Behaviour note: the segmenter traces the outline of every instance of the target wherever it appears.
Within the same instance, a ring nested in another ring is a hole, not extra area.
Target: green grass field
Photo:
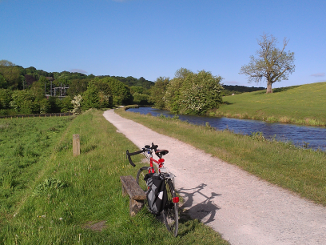
[[[273,94],[266,94],[265,91],[260,91],[240,94],[232,96],[227,96],[223,97],[224,104],[217,110],[211,111],[210,115],[215,116],[220,116],[250,119],[254,119],[272,122],[292,123],[296,124],[316,126],[326,126],[326,98],[325,94],[326,88],[326,82],[320,82],[322,83],[317,83],[279,89],[275,89]]]
[[[117,111],[121,116],[128,118],[144,125],[158,132],[178,139],[193,146],[239,167],[255,175],[272,183],[299,194],[303,197],[326,206],[326,177],[325,152],[298,148],[290,143],[285,143],[274,141],[268,141],[259,133],[249,136],[235,134],[227,130],[221,131],[217,131],[209,126],[196,126],[173,118],[155,117],[148,115],[142,115],[138,113],[132,113],[121,109]]]
[[[121,134],[116,132],[116,128],[106,121],[102,115],[102,111],[90,110],[74,118],[70,117],[62,118],[42,118],[6,119],[0,120],[0,152],[1,156],[0,203],[0,244],[131,244],[228,244],[214,231],[196,220],[190,220],[186,214],[182,214],[180,221],[179,235],[176,239],[167,231],[164,225],[145,209],[132,218],[129,214],[129,198],[122,195],[120,179],[121,175],[136,175],[137,169],[132,167],[125,158],[125,153],[127,149],[134,151],[138,149]],[[73,158],[72,147],[72,140],[73,134],[79,134],[81,141],[81,155]],[[135,162],[141,162],[141,157],[136,155]]]

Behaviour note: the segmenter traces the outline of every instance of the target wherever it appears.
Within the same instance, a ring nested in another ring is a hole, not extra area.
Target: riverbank
[[[199,149],[179,140],[166,135],[173,131],[177,137],[182,129],[187,135],[198,134],[197,142],[204,143],[211,129],[204,127],[200,127],[183,123],[179,124],[177,120],[169,119],[155,120],[158,118],[127,112],[125,114],[139,116],[150,123],[152,130],[134,121],[135,117],[131,120],[118,116],[111,110],[104,113],[104,117],[116,126],[118,130],[138,146],[142,147],[144,143],[152,140],[162,149],[169,149],[169,154],[165,156],[166,161],[165,165],[172,173],[176,174],[175,182],[177,190],[185,201],[183,206],[191,216],[197,217],[220,233],[232,244],[250,245],[273,244],[323,244],[326,238],[324,230],[326,217],[326,211],[324,207],[305,200],[292,193],[251,175],[237,167],[212,156]],[[209,138],[211,148],[218,148]],[[222,145],[228,143],[222,141]],[[166,128],[161,126],[166,124]],[[170,123],[172,121],[177,123]]]
[[[209,125],[217,130],[229,130],[237,134],[242,134],[251,136],[258,134],[262,135],[265,139],[286,142],[290,142],[296,146],[299,147],[325,151],[326,153],[326,128],[322,127],[317,127],[298,125],[279,123],[272,123],[256,120],[252,120],[233,118],[201,116],[179,115],[176,116],[168,111],[156,109],[151,107],[140,107],[138,108],[129,108],[128,111],[146,115],[149,114],[153,116],[157,116],[164,117],[162,116],[177,118],[182,121],[188,122],[195,125]]]
[[[208,126],[197,126],[171,118],[155,117],[133,113],[120,109],[116,112],[122,116],[142,124],[160,133],[176,138],[223,160],[238,166],[243,169],[255,175],[272,183],[297,193],[301,196],[323,205],[326,206],[326,198],[325,191],[326,179],[325,152],[297,148],[291,144],[274,141],[267,141],[265,138],[258,134],[252,136],[238,135],[227,130],[221,131],[214,130]]]
[[[275,89],[273,94],[266,94],[265,91],[259,91],[228,96],[223,97],[224,104],[222,104],[218,110],[211,110],[208,114],[211,116],[260,120],[273,123],[273,122],[288,123],[301,125],[326,127],[326,98],[325,94],[326,88],[326,82],[322,82],[320,83],[316,83],[277,89]]]

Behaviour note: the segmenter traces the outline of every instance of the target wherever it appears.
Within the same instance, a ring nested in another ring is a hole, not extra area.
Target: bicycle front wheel
[[[142,167],[138,170],[136,180],[137,183],[145,193],[147,197],[148,188],[144,179],[146,174],[148,174],[150,167],[149,167],[143,166],[145,167]],[[149,207],[147,199],[145,200],[144,201],[144,205],[147,209],[147,210],[151,212],[150,208]]]
[[[144,179],[146,174],[148,174],[148,171],[150,167],[149,167],[143,166],[145,167],[142,167],[138,170],[136,180],[137,183],[145,193],[148,191],[148,186],[147,188],[146,181]]]
[[[163,219],[167,229],[176,237],[178,233],[178,203],[173,202],[173,198],[175,198],[176,194],[173,183],[169,178],[167,181],[166,179],[166,186],[168,198],[166,206],[163,211]]]

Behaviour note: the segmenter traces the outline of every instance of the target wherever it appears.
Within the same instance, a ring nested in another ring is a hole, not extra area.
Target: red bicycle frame
[[[158,165],[158,169],[159,173],[161,173],[161,169],[165,168],[164,167],[164,165],[165,159],[161,158],[160,158],[157,160],[155,160],[151,155],[150,157],[150,166],[148,170],[148,173],[155,173],[155,171],[153,163],[154,162]],[[177,197],[173,197],[172,200],[173,203],[178,203],[179,201],[179,197],[175,196]]]
[[[155,160],[152,156],[148,159],[150,159],[150,168],[148,170],[149,173],[155,173],[155,171],[153,163],[154,162],[158,165],[158,169],[161,174],[161,169],[164,168],[164,161],[166,161],[162,158],[161,158],[157,160]]]

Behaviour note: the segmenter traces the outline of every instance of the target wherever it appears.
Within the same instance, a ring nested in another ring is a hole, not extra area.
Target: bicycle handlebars
[[[158,145],[154,145],[153,142],[151,148],[149,145],[145,145],[144,149],[143,147],[142,150],[130,153],[128,149],[126,152],[126,155],[130,164],[134,167],[136,166],[132,161],[130,156],[136,155],[142,153],[146,152],[144,151],[149,151],[154,150],[155,152],[158,147]]]

